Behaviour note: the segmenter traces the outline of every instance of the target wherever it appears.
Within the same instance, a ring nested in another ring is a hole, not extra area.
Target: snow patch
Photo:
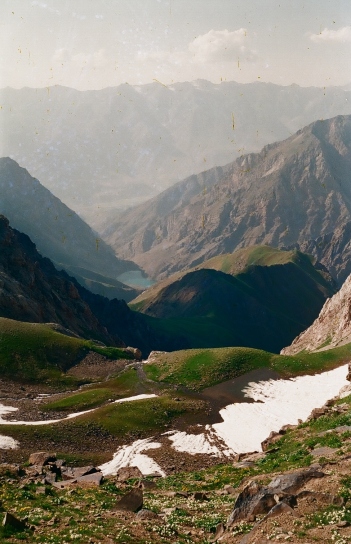
[[[155,394],[140,394],[138,395],[126,398],[120,399],[113,402],[115,403],[120,403],[132,401],[145,399],[157,397],[157,395]]]
[[[11,437],[0,435],[0,449],[15,449],[19,447],[19,442],[15,440]]]
[[[99,407],[75,413],[70,414],[64,418],[49,420],[29,421],[11,420],[11,421],[3,419],[2,415],[5,415],[10,412],[18,410],[16,407],[5,406],[0,403],[0,424],[5,425],[27,425],[25,426],[34,425],[45,425],[59,422],[72,419],[88,413],[96,411]],[[158,395],[152,394],[141,394],[139,395],[125,398],[114,401],[113,403],[120,403],[139,400],[156,397]]]
[[[164,472],[154,460],[148,456],[142,453],[147,450],[160,448],[161,443],[151,442],[152,438],[147,439],[139,440],[130,445],[124,445],[115,453],[112,460],[104,464],[99,467],[104,475],[115,475],[119,469],[119,468],[131,466],[137,466],[144,475],[155,473],[159,473],[161,476],[165,476]]]
[[[242,453],[261,449],[261,442],[273,431],[277,431],[285,424],[297,424],[299,419],[305,420],[314,408],[322,405],[329,399],[337,395],[342,387],[348,384],[346,379],[347,371],[347,364],[333,370],[312,376],[301,376],[288,380],[271,380],[263,382],[251,383],[244,390],[246,396],[254,399],[256,403],[237,403],[229,405],[220,411],[223,422],[211,426],[217,434],[233,451]]]
[[[211,443],[211,437],[201,433],[197,435],[174,431],[173,434],[167,432],[169,440],[173,442],[172,447],[180,452],[186,452],[192,454],[198,454],[198,453],[218,456],[222,453],[215,445]]]

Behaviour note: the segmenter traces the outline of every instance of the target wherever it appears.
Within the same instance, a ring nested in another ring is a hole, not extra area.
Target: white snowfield
[[[212,443],[211,435],[202,433],[196,435],[183,432],[172,431],[167,433],[170,441],[172,441],[174,449],[180,452],[186,452],[192,454],[202,453],[210,455],[219,456],[221,453],[217,446]]]
[[[130,466],[137,466],[144,476],[145,475],[155,473],[165,476],[165,473],[155,461],[147,455],[140,453],[149,450],[159,448],[162,444],[154,442],[151,442],[152,438],[139,440],[128,446],[129,445],[122,446],[114,455],[112,460],[104,464],[99,467],[104,475],[115,475],[119,468]]]
[[[288,380],[270,380],[265,382],[251,383],[245,390],[245,396],[255,399],[256,403],[236,403],[228,406],[220,411],[223,421],[212,426],[217,435],[227,444],[228,448],[236,452],[261,451],[261,442],[273,431],[277,431],[285,424],[297,424],[299,419],[305,420],[314,408],[322,406],[325,402],[338,394],[341,388],[349,384],[346,378],[348,371],[348,366],[344,365],[333,370],[312,376],[301,376]]]
[[[220,457],[257,450],[261,451],[261,442],[273,431],[277,431],[285,424],[297,424],[299,419],[305,420],[314,408],[321,406],[328,400],[339,394],[340,390],[350,384],[346,379],[348,364],[333,370],[312,376],[301,376],[287,380],[270,380],[250,383],[244,390],[245,396],[256,402],[233,403],[220,410],[223,422],[211,425],[199,426],[199,434],[191,434],[175,430],[164,433],[176,451],[192,454],[204,454]],[[111,460],[100,467],[105,475],[116,473],[119,468],[129,466],[138,466],[143,474],[157,472],[162,475],[165,474],[154,460],[143,452],[162,447],[159,442],[152,442],[152,438],[137,440],[133,444],[121,446]],[[5,424],[15,423],[3,420],[1,416],[16,409],[0,405],[0,423]],[[115,402],[122,402],[154,397],[156,395],[140,395]],[[33,425],[47,424],[62,420],[36,422],[15,422],[19,424]],[[66,419],[77,417],[85,412],[68,415]]]

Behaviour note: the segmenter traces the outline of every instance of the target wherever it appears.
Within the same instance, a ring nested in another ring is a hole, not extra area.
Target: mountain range
[[[351,200],[351,115],[312,123],[286,140],[188,178],[112,222],[104,232],[105,242],[79,217],[11,158],[0,159],[0,467],[2,525],[0,540],[103,542],[227,542],[247,544],[302,540],[344,544],[351,538],[350,475],[351,381],[351,274],[337,292],[337,288],[350,272]],[[159,111],[156,102],[139,125],[140,114],[145,114],[134,94],[145,100],[146,87],[125,88],[123,97],[133,103],[130,109],[124,104],[126,143],[132,134],[140,137],[134,151],[136,158]],[[159,281],[141,293],[120,283],[118,278],[133,273],[143,276],[143,269]],[[64,168],[73,175],[107,175],[108,167],[95,164],[92,153],[89,165],[78,174],[81,156],[72,170],[64,163],[52,173],[51,182]],[[81,144],[76,119],[68,124],[63,156],[70,150],[73,159]],[[115,204],[115,182],[82,192],[82,208],[100,192]],[[155,164],[166,164],[179,148],[167,141],[139,187],[144,188]],[[103,155],[106,141],[93,138],[94,114],[87,121],[86,147]],[[52,116],[52,148],[57,160],[63,126]],[[194,88],[211,94],[214,85],[199,82],[181,87],[190,102]],[[111,101],[97,104],[103,121],[114,106],[114,88],[103,95]],[[196,110],[189,114],[195,133],[201,129]],[[183,147],[197,145],[189,128]],[[72,94],[71,114],[77,117],[80,109]],[[179,85],[158,91],[178,95]],[[80,199],[80,187],[66,189]],[[52,114],[48,110],[38,122],[44,124]],[[231,115],[232,131],[236,131],[237,115]],[[300,94],[299,87],[291,86],[286,92]],[[140,173],[136,164],[134,182]]]
[[[342,114],[351,114],[351,89],[341,87],[305,88],[296,85],[282,86],[260,82],[245,84],[230,82],[215,84],[202,80],[165,86],[157,82],[148,85],[132,86],[127,84],[95,91],[82,91],[58,86],[39,89],[24,88],[18,89],[5,88],[0,91],[0,123],[5,136],[0,143],[0,156],[9,156],[27,169],[67,205],[80,213],[96,228],[108,223],[110,210],[126,208],[144,201],[189,175],[229,162],[245,153],[259,150],[265,145],[287,137],[310,122]]]
[[[144,269],[152,277],[161,279],[177,271],[192,267],[216,255],[232,252],[236,249],[256,244],[265,244],[277,247],[288,247],[324,237],[330,238],[337,229],[344,229],[350,220],[351,202],[351,187],[349,183],[349,174],[351,167],[351,116],[339,116],[328,120],[314,122],[283,141],[268,145],[261,152],[245,155],[221,169],[214,168],[198,176],[192,176],[168,189],[151,200],[123,214],[104,231],[103,237],[113,247],[120,258],[131,259]],[[339,242],[337,255],[332,251],[325,255],[323,263],[328,268],[332,266],[337,278],[351,272],[347,256],[343,257],[343,247],[349,243],[345,235]],[[320,253],[310,243],[307,247],[320,257]]]

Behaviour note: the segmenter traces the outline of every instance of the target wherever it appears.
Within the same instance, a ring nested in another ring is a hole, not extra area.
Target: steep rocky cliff
[[[37,322],[55,322],[85,337],[101,340],[113,345],[123,345],[122,341],[108,332],[99,322],[86,302],[82,300],[77,287],[64,272],[58,272],[49,259],[42,257],[37,251],[35,246],[28,236],[10,227],[7,219],[0,215],[0,316],[22,321]]]
[[[105,239],[113,245],[120,257],[133,259],[151,275],[160,278],[178,270],[184,270],[218,254],[229,253],[238,248],[256,244],[265,244],[281,247],[316,239],[346,225],[351,219],[351,187],[349,181],[351,166],[351,116],[339,116],[332,119],[313,123],[284,141],[267,146],[258,154],[245,155],[223,169],[221,173],[214,169],[199,176],[194,176],[169,189],[144,205],[138,207],[124,215],[105,232]],[[194,191],[185,198],[190,186]]]
[[[7,219],[0,215],[0,317],[29,322],[55,322],[83,337],[100,340],[110,345],[127,345],[140,348],[146,356],[152,349],[167,350],[188,347],[187,341],[179,335],[165,332],[159,332],[152,318],[131,311],[124,300],[111,299],[92,293],[83,287],[65,272],[57,270],[49,259],[42,257],[29,237],[10,227]]]
[[[313,351],[324,347],[329,348],[344,343],[351,342],[351,276],[349,276],[340,290],[331,298],[326,301],[318,317],[310,327],[296,338],[291,345],[283,349],[281,353],[287,355],[291,355],[299,352],[303,350],[309,351]]]

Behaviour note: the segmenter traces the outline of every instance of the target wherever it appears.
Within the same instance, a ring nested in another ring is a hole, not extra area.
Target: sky
[[[0,87],[46,87],[58,84],[82,90],[103,88],[126,83],[137,85],[158,81],[166,86],[176,82],[206,79],[216,83],[227,80],[243,83],[262,81],[285,85],[317,86],[344,85],[351,83],[351,0],[0,0],[0,44],[2,53],[0,63]]]

